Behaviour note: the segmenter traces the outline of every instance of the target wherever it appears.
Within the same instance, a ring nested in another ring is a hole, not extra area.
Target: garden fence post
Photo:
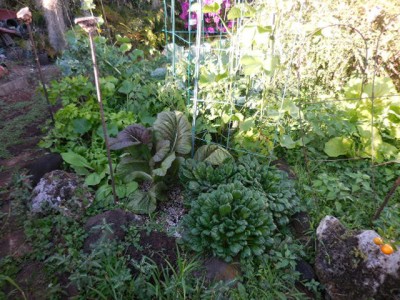
[[[51,118],[53,125],[55,122],[54,117],[48,95],[47,89],[44,82],[44,78],[41,69],[41,67],[36,48],[33,36],[31,27],[30,25],[32,21],[32,14],[29,9],[29,7],[24,7],[26,8],[23,8],[17,12],[17,18],[26,24],[28,30],[29,36],[37,67],[38,71],[39,78],[41,82],[46,100],[48,108]]]
[[[110,173],[114,203],[117,204],[118,200],[115,187],[114,175],[113,170],[109,144],[106,125],[104,114],[104,110],[102,100],[100,88],[99,77],[99,72],[96,60],[95,45],[93,39],[93,35],[97,29],[98,17],[83,17],[75,19],[75,24],[78,24],[84,31],[88,33],[91,51],[93,66],[95,83],[98,101],[100,109],[100,113],[105,142]]]

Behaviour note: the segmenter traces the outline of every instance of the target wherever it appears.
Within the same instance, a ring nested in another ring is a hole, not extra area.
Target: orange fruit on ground
[[[394,250],[392,246],[388,244],[385,244],[381,246],[381,249],[382,253],[387,254],[385,255],[389,255],[393,253],[394,251]]]
[[[373,240],[373,242],[377,245],[383,245],[384,243],[381,237],[375,237]]]

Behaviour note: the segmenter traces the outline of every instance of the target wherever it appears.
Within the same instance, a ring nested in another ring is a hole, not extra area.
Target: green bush
[[[192,202],[190,212],[184,217],[183,224],[187,228],[184,238],[191,249],[197,252],[211,251],[214,255],[223,259],[228,262],[233,260],[236,256],[242,259],[247,259],[262,254],[266,248],[273,245],[273,233],[276,228],[264,194],[260,191],[244,187],[240,182],[238,182],[222,185],[215,190],[209,193],[204,193],[199,196],[196,201]]]

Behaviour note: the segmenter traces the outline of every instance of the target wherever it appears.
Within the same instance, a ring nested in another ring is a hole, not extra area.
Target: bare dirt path
[[[25,166],[31,161],[44,153],[37,145],[43,135],[42,131],[43,127],[49,119],[49,114],[45,99],[36,90],[39,85],[37,78],[37,70],[29,65],[20,65],[16,63],[7,64],[10,73],[6,76],[0,79],[0,188],[4,188],[10,183],[13,172]],[[54,65],[46,65],[42,69],[46,82],[59,77],[59,69]]]
[[[10,256],[16,259],[24,259],[32,250],[31,245],[27,242],[21,220],[18,220],[13,212],[14,208],[10,199],[10,184],[14,173],[27,166],[39,157],[43,156],[46,151],[38,147],[38,143],[44,134],[45,124],[49,122],[50,117],[46,101],[37,91],[39,85],[37,71],[30,63],[15,62],[5,62],[9,73],[0,79],[0,259]],[[43,299],[47,285],[44,279],[43,267],[34,262],[24,260],[15,279],[17,283],[25,292],[26,299]],[[55,65],[47,65],[42,68],[46,83],[56,78],[61,74]],[[15,292],[14,299],[20,299],[21,294]],[[5,286],[7,295],[10,287]],[[31,274],[40,274],[35,277]]]

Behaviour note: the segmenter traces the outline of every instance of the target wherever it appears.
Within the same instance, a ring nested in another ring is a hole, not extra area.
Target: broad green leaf
[[[223,113],[221,118],[224,123],[227,124],[231,119],[232,115],[225,113]]]
[[[258,32],[261,33],[272,32],[272,27],[270,26],[257,26]]]
[[[289,135],[283,135],[280,140],[280,145],[283,147],[287,149],[293,149],[297,146],[297,142],[295,141],[293,141],[292,137]]]
[[[256,57],[248,55],[243,55],[240,60],[240,61],[242,65],[244,74],[249,76],[257,74],[261,72],[263,68],[263,61]]]
[[[225,149],[218,145],[204,145],[200,147],[199,147],[194,156],[194,160],[199,161],[205,161],[213,165],[221,165],[226,159],[231,158],[232,158],[232,155]]]
[[[114,124],[107,123],[106,125],[107,133],[109,137],[112,136],[116,136],[118,133],[118,127]],[[99,137],[104,138],[104,134],[102,125],[99,125],[99,126],[96,131],[96,133]]]
[[[80,175],[81,176],[88,176],[91,172],[87,168],[83,167],[79,167],[73,166],[73,168],[76,174]]]
[[[112,195],[112,187],[110,185],[106,184],[101,186],[97,189],[95,196],[96,200],[101,201]]]
[[[66,153],[61,153],[63,160],[74,167],[84,167],[89,169],[93,169],[86,159],[82,156],[76,153],[72,152],[64,152]]]
[[[138,184],[136,181],[133,181],[126,184],[126,195],[128,196],[137,190],[139,185]]]
[[[135,87],[132,81],[127,79],[123,81],[121,86],[118,90],[118,92],[128,95],[129,94],[133,91],[134,91]]]
[[[158,141],[156,145],[156,151],[157,151],[153,157],[153,160],[155,163],[160,162],[166,157],[170,150],[170,141],[168,140],[160,140],[162,141]]]
[[[176,111],[165,111],[158,114],[153,126],[156,134],[157,141],[164,140],[170,140],[170,151],[175,152],[182,155],[190,153],[191,149],[191,126],[186,117],[183,113]]]
[[[352,149],[354,143],[353,140],[345,137],[337,137],[330,139],[325,145],[324,151],[328,156],[333,157],[337,157],[341,155],[346,155],[350,153]]]
[[[218,13],[218,12],[220,9],[220,4],[217,2],[215,2],[209,5],[204,5],[203,9],[203,13]]]
[[[175,153],[171,153],[170,155],[165,158],[161,164],[160,168],[154,169],[152,173],[153,173],[153,175],[162,177],[165,176],[168,170],[171,166],[173,162],[176,158]]]
[[[117,34],[116,36],[116,40],[120,43],[129,43],[131,41],[130,38],[124,36],[123,38],[120,34]]]
[[[245,16],[245,17],[249,17],[250,18],[255,16],[256,12],[255,8],[252,6],[248,4],[244,4]]]
[[[227,71],[226,72],[220,73],[215,76],[215,81],[217,82],[228,77],[228,75],[229,75]]]
[[[240,123],[239,127],[241,131],[248,131],[254,127],[255,125],[254,119],[253,118],[249,118],[245,120],[243,121],[245,122]]]
[[[96,173],[92,173],[88,175],[85,179],[85,184],[89,186],[95,185],[99,184],[104,177],[105,177],[105,173],[104,172],[100,174]]]
[[[167,200],[168,199],[166,191],[167,191],[167,187],[164,182],[163,183],[162,181],[155,184],[150,188],[149,192],[151,197],[153,197],[157,200],[162,202]]]
[[[241,10],[237,7],[232,7],[229,11],[227,17],[228,20],[233,20],[241,17]]]
[[[130,54],[130,58],[134,61],[140,60],[138,59],[140,58],[144,58],[144,53],[143,51],[139,49],[137,49],[133,50]]]
[[[80,134],[84,134],[87,132],[91,129],[91,124],[87,119],[83,118],[78,118],[80,119],[74,119],[72,123],[74,132]]]
[[[119,47],[121,48],[119,48],[122,53],[125,53],[131,50],[132,46],[132,44],[130,43],[124,43]]]
[[[126,186],[124,185],[117,185],[115,189],[116,191],[117,196],[121,199],[126,197],[127,193],[126,195]]]

